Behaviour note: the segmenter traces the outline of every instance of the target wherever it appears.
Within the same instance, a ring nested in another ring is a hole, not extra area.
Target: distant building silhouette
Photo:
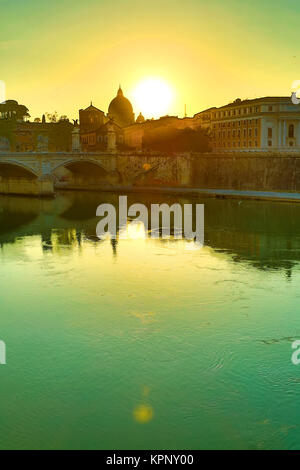
[[[145,119],[143,115],[141,114],[143,113],[140,113],[136,120],[136,123],[141,123],[145,122]]]
[[[89,152],[98,151],[112,150],[113,148],[121,150],[133,149],[138,150],[142,149],[145,132],[158,127],[172,127],[178,129],[191,128],[193,129],[200,124],[198,120],[186,117],[181,119],[176,116],[165,116],[155,120],[151,119],[145,120],[144,116],[140,113],[135,122],[132,104],[124,95],[120,86],[115,98],[111,102],[109,106],[107,115],[102,111],[91,104],[88,108],[79,111],[80,123],[80,130],[81,146],[82,150]]]
[[[109,106],[108,113],[108,117],[114,120],[117,125],[121,127],[125,127],[134,123],[135,121],[133,109],[131,102],[125,97],[120,86],[117,95],[111,102]]]
[[[89,131],[87,132],[93,131],[103,125],[107,122],[107,118],[105,117],[105,113],[101,110],[95,107],[92,104],[87,108],[83,110],[82,108],[79,112],[80,126],[82,132]]]
[[[85,151],[101,151],[118,149],[125,149],[123,128],[134,123],[134,115],[132,106],[129,100],[124,97],[122,89],[119,88],[117,95],[111,102],[109,106],[107,115],[101,110],[91,104],[88,108],[79,110],[80,126],[81,148]]]
[[[47,152],[70,151],[72,148],[72,140],[71,136],[73,125],[66,120],[62,120],[55,123],[53,122],[47,123],[44,115],[41,122],[29,122],[30,115],[27,107],[19,104],[14,100],[8,100],[0,105],[0,151],[25,152],[32,152],[36,151]]]

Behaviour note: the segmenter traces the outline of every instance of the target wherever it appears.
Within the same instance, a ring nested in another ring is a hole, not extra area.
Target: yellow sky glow
[[[88,0],[81,2],[74,0],[52,0],[48,3],[37,0],[0,0],[1,8],[0,56],[1,60],[0,81],[5,82],[7,99],[15,99],[28,107],[32,118],[39,117],[44,113],[57,111],[59,115],[67,115],[71,118],[78,118],[78,110],[87,107],[91,101],[106,113],[110,102],[116,95],[120,82],[125,96],[131,100],[137,116],[141,110],[148,117],[164,114],[183,116],[186,104],[188,117],[211,106],[222,106],[237,98],[243,99],[264,96],[290,96],[292,82],[300,79],[300,57],[298,49],[300,4],[298,0],[248,2],[212,0],[208,2],[201,0],[153,0],[147,3],[136,0],[115,0],[111,2]],[[159,79],[156,88],[148,80]],[[146,97],[138,95],[144,86]],[[162,83],[168,84],[164,92]]]

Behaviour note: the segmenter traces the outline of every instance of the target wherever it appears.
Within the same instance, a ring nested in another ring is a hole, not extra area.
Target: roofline
[[[251,99],[242,100],[238,102],[235,101],[226,105],[220,107],[222,108],[226,107],[241,106],[247,104],[254,103],[271,102],[275,102],[290,101],[291,99],[291,97],[290,96],[286,97],[270,97],[266,96],[266,97]]]
[[[93,109],[98,111],[104,114],[105,114],[105,112],[98,108],[92,105],[88,106],[88,107],[84,109],[80,109],[79,112],[86,111],[92,108]]]
[[[242,100],[237,102],[236,100],[232,102],[222,106],[218,107],[213,107],[199,112],[194,115],[195,116],[200,114],[206,112],[213,110],[218,110],[230,107],[235,107],[244,106],[250,104],[260,103],[267,102],[273,102],[278,103],[283,102],[287,102],[291,101],[291,96],[280,97],[278,96],[273,97],[271,96],[267,96],[265,97],[264,97],[249,99]]]

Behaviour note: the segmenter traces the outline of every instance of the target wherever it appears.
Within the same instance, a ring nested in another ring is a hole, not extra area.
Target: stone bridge
[[[133,187],[162,186],[189,186],[192,172],[192,158],[189,154],[167,155],[161,155],[154,153],[143,154],[135,153],[122,153],[118,154],[100,153],[8,153],[0,153],[0,194],[22,194],[40,196],[50,196],[54,194],[56,188],[61,189],[100,190],[113,190],[128,189]]]

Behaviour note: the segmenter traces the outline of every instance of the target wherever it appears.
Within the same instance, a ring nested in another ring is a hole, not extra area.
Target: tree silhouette
[[[196,129],[187,128],[183,129],[178,129],[173,127],[162,126],[146,131],[143,140],[143,148],[146,149],[160,151],[168,153],[183,152],[207,152],[211,151],[209,136],[206,131],[200,128]]]

